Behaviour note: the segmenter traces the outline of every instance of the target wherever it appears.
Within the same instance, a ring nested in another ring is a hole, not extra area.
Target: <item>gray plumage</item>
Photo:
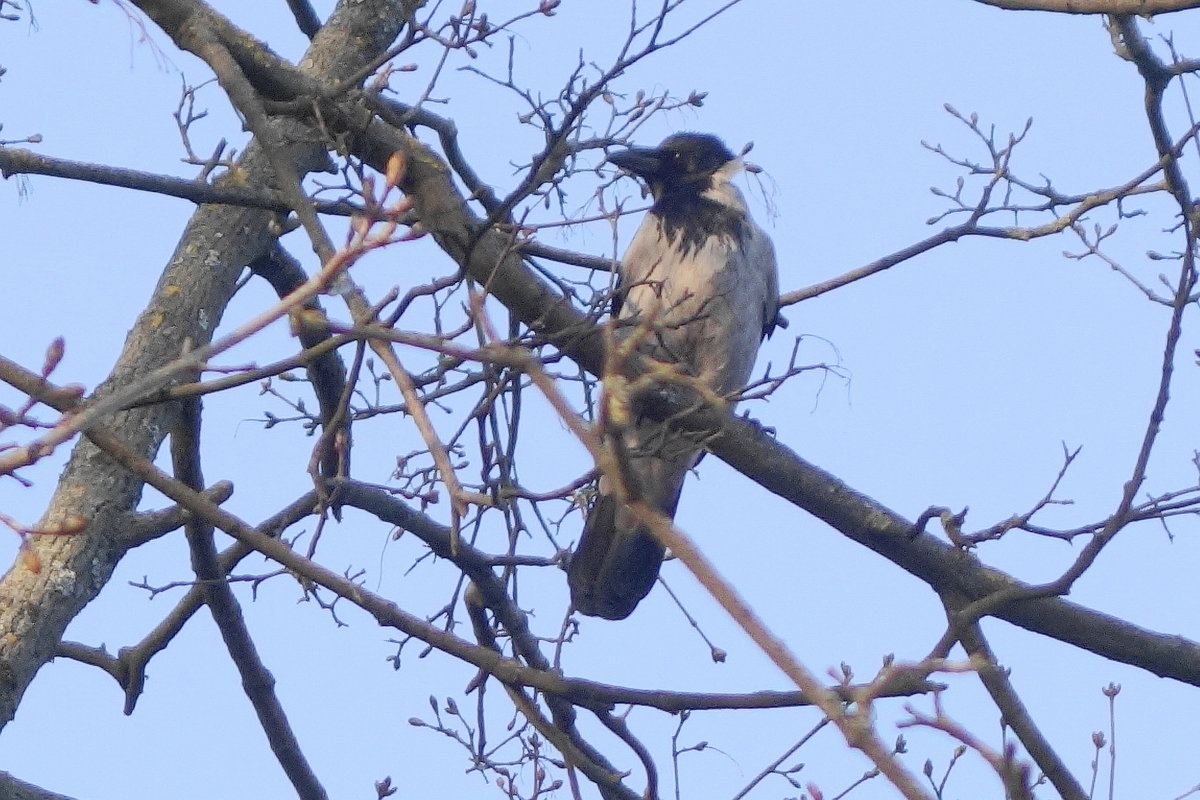
[[[778,281],[774,251],[768,235],[750,218],[743,196],[730,180],[744,165],[714,136],[687,133],[671,136],[657,148],[635,148],[610,156],[610,161],[647,181],[654,200],[621,262],[618,291],[614,303],[618,343],[637,336],[639,354],[670,364],[720,396],[741,390],[750,378],[759,344],[777,322]],[[573,604],[581,613],[612,619],[626,618],[653,587],[665,552],[661,544],[615,496],[608,479],[603,477],[568,572]],[[601,429],[601,434],[621,460],[629,493],[673,517],[686,475],[702,453],[693,440],[671,431],[668,423],[640,411],[635,401],[634,420],[621,431]]]

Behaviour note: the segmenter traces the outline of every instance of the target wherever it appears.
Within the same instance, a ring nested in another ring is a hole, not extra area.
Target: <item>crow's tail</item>
[[[616,620],[629,616],[638,604],[652,590],[664,557],[664,546],[619,500],[602,478],[597,498],[588,515],[579,543],[569,565],[568,579],[573,605],[582,614]],[[650,457],[635,459],[631,467],[642,484],[636,488],[639,495],[668,516],[673,516],[687,470],[694,457],[666,460]]]

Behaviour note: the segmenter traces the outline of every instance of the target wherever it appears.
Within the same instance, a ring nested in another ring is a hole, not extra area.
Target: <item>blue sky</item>
[[[1154,162],[1136,70],[1115,56],[1097,18],[1002,12],[973,2],[770,4],[748,0],[685,42],[646,61],[619,80],[618,91],[709,92],[702,108],[665,114],[638,133],[645,144],[681,129],[717,132],[735,149],[750,140],[763,176],[742,182],[756,215],[775,239],[784,292],[830,278],[927,236],[946,203],[928,187],[952,189],[958,170],[921,146],[923,140],[976,160],[984,155],[965,127],[942,109],[947,102],[1006,133],[1035,121],[1013,164],[1032,181],[1042,173],[1071,194],[1121,183]],[[803,377],[749,411],[806,458],[911,519],[929,505],[970,506],[969,528],[981,528],[1033,505],[1061,466],[1062,445],[1084,448],[1060,492],[1075,504],[1047,510],[1045,524],[1067,527],[1098,519],[1116,506],[1152,404],[1168,314],[1102,263],[1064,258],[1079,242],[1063,237],[1028,243],[967,239],[786,311],[792,325],[765,345],[759,363],[784,363],[798,334],[806,360],[838,363],[846,378]],[[0,740],[0,769],[82,800],[148,795],[249,797],[290,791],[264,743],[210,620],[204,617],[156,660],[136,715],[122,717],[120,691],[105,674],[62,659],[44,668]],[[283,578],[266,584],[246,613],[307,753],[333,797],[371,796],[371,781],[390,774],[410,796],[495,796],[450,742],[406,720],[428,715],[427,695],[460,696],[474,670],[406,647],[400,671],[390,669],[388,633],[349,609],[342,629]],[[846,661],[865,679],[887,654],[918,660],[941,634],[937,597],[897,569],[708,457],[686,488],[677,519],[804,662],[820,672]],[[0,332],[4,355],[34,367],[57,334],[68,342],[58,378],[93,386],[104,377],[193,209],[183,201],[44,178],[0,184],[6,299]],[[172,115],[182,84],[206,80],[205,68],[152,28],[147,42],[117,5],[37,2],[37,30],[24,21],[0,25],[0,138],[44,137],[35,149],[48,155],[188,176]],[[1200,781],[1194,766],[1200,701],[1197,691],[989,620],[984,628],[1031,711],[1076,775],[1087,782],[1091,732],[1107,726],[1103,685],[1118,682],[1118,797],[1175,797]],[[739,691],[787,685],[676,563],[663,573],[731,658],[719,666],[659,588],[627,623],[587,620],[563,660],[568,674],[637,686]],[[1196,526],[1183,519],[1167,534],[1152,524],[1125,531],[1077,586],[1071,599],[1155,630],[1200,639]],[[305,489],[309,439],[255,421],[280,406],[252,388],[207,402],[208,479],[230,478],[240,489],[226,507],[255,522]],[[817,720],[811,711],[693,714],[679,740],[713,747],[681,758],[683,791],[690,796],[730,796]],[[151,600],[126,582],[187,580],[186,547],[178,534],[131,553],[106,591],[74,622],[68,638],[115,649],[138,640],[171,607],[173,594]],[[448,69],[438,87],[470,158],[499,191],[516,184],[511,165],[539,147],[531,130],[518,125],[519,104],[472,74]],[[624,24],[621,14],[566,0],[554,19],[533,19],[513,40],[518,80],[553,94],[580,54],[603,64]],[[406,572],[421,550],[409,539],[389,543],[379,525],[351,514],[323,542],[324,564],[366,569],[366,586],[419,609],[445,596],[452,572],[443,564]],[[1152,494],[1194,483],[1195,334],[1185,328],[1176,389],[1145,489]],[[1171,250],[1169,210],[1148,201],[1149,216],[1125,220],[1111,251],[1146,283],[1175,268],[1144,253]],[[1049,580],[1068,565],[1080,546],[1014,536],[981,549],[980,558],[1025,580]],[[355,278],[377,292],[426,280],[448,269],[433,248],[421,246],[378,254],[355,267]],[[827,730],[796,757],[808,765],[799,777],[835,794],[867,768]],[[215,4],[290,59],[305,46],[280,3]],[[542,491],[561,485],[583,470],[583,454],[554,422],[546,423],[555,445],[529,455],[525,480]],[[0,510],[32,523],[52,492],[65,450],[25,474],[33,489],[0,482]],[[390,419],[355,459],[356,477],[380,483],[416,439]],[[952,679],[946,709],[997,745],[997,715],[970,676]],[[537,629],[554,633],[566,598],[562,573],[545,570],[530,580]],[[200,95],[211,116],[194,133],[242,146],[244,137],[215,86]],[[1000,797],[1000,788],[974,758],[966,760],[948,797]],[[940,772],[955,744],[940,734],[907,731],[914,772],[930,757]],[[629,722],[661,758],[677,720],[638,709]],[[1173,33],[1184,55],[1200,46],[1195,15],[1179,14],[1142,27],[1149,33]],[[282,327],[223,363],[268,362],[295,347]],[[613,247],[606,228],[594,227],[547,238],[553,244],[605,255]],[[267,289],[252,284],[229,308],[227,327],[270,302]],[[900,701],[880,704],[880,731],[889,741],[903,712]],[[637,761],[601,735],[600,745],[631,770]],[[472,63],[500,70],[506,55],[501,46]],[[894,797],[877,779],[850,796]],[[752,796],[793,796],[799,792],[778,781]],[[0,560],[9,561],[18,540],[0,537]],[[1178,94],[1171,99],[1176,132],[1185,130]],[[496,719],[505,720],[499,687],[491,686]],[[424,87],[430,64],[422,61],[411,86]],[[290,249],[307,257],[308,246],[292,235]],[[584,208],[590,189],[580,188],[571,200]]]

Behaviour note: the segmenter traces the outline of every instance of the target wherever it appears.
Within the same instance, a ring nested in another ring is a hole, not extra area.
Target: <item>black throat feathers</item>
[[[679,250],[682,256],[688,256],[699,250],[710,237],[727,237],[737,240],[743,239],[747,234],[747,219],[744,213],[723,203],[695,194],[675,195],[665,195],[655,203],[650,212],[662,219],[662,227],[668,243]]]

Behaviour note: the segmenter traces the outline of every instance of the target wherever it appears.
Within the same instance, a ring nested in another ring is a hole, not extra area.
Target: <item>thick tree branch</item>
[[[1150,17],[1157,14],[1170,13],[1200,7],[1200,0],[975,0],[975,2],[1008,10],[1022,10],[1079,14],[1129,14]]]
[[[289,6],[300,30],[311,39],[320,30],[321,22],[319,17],[313,8],[309,0],[287,0]]]
[[[6,678],[0,685],[0,725],[11,719],[26,687],[42,664],[52,656],[67,624],[104,586],[125,549],[119,533],[121,523],[140,497],[143,482],[102,454],[91,442],[78,443],[43,519],[47,525],[74,513],[89,521],[88,529],[76,536],[41,536],[31,543],[43,568],[35,572],[18,563],[0,581],[0,629],[13,633],[0,641],[0,666]],[[265,251],[276,235],[270,224],[273,213],[226,206],[205,206],[193,217],[148,306],[134,326],[111,376],[97,392],[102,397],[180,356],[186,344],[195,347],[208,343],[234,290],[240,269]],[[403,19],[401,3],[391,0],[342,3],[318,35],[305,61],[305,72],[335,81],[383,51],[395,36]],[[106,421],[133,451],[146,457],[155,453],[171,424],[172,406],[164,405],[119,412]],[[323,168],[326,158],[317,133],[296,128],[293,140],[314,143],[293,148],[292,155],[303,169]],[[271,172],[260,148],[253,142],[240,160],[237,178],[253,184],[269,184]],[[158,21],[188,22],[200,4],[167,0],[141,4]]]
[[[53,792],[20,780],[6,772],[0,772],[0,800],[73,800],[70,797]]]

